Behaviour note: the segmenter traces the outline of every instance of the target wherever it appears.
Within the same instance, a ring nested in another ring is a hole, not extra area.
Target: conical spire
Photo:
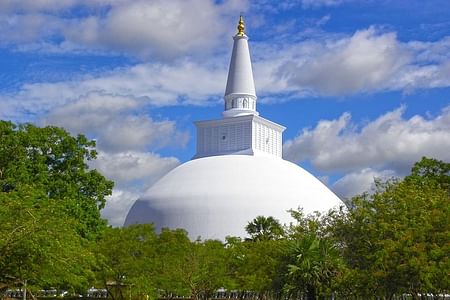
[[[233,50],[230,63],[225,95],[225,110],[222,114],[226,117],[231,117],[252,114],[259,115],[256,111],[256,96],[253,75],[248,43],[248,36],[244,33],[245,26],[244,21],[241,15],[237,28],[239,32],[232,38],[234,39]]]

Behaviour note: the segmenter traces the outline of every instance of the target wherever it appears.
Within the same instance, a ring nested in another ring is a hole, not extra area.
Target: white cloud
[[[348,199],[356,195],[366,192],[370,192],[374,191],[375,185],[374,179],[378,179],[385,180],[390,178],[397,177],[396,173],[392,170],[388,170],[378,171],[374,169],[370,168],[364,168],[364,169],[346,174],[346,175],[339,179],[333,184],[332,188],[335,193],[342,199]]]
[[[430,63],[428,62],[440,63],[448,61],[450,58],[450,53],[448,50],[450,47],[450,37],[447,36],[440,40],[439,41],[431,42],[412,41],[407,43],[407,46],[417,53],[416,57],[416,61],[422,63]]]
[[[97,144],[100,149],[110,152],[119,152],[131,150],[138,150],[153,149],[171,145],[184,146],[187,142],[189,138],[188,133],[177,131],[175,122],[167,120],[159,121],[154,121],[146,113],[138,112],[142,109],[142,105],[135,99],[131,97],[115,96],[95,93],[91,93],[86,96],[64,105],[52,109],[45,119],[45,123],[61,126],[73,133],[83,133],[94,137],[98,140]]]
[[[154,60],[162,59],[167,60],[186,55],[190,56],[201,55],[217,49],[219,44],[223,44],[225,35],[231,34],[233,28],[224,25],[236,20],[236,15],[247,7],[246,1],[238,5],[236,0],[230,0],[219,3],[209,0],[178,0],[170,1],[158,0],[154,1],[134,0],[130,1],[120,0],[32,0],[17,1],[8,0],[0,2],[0,43],[30,43],[37,42],[50,46],[60,44],[61,48],[74,51],[78,48],[87,48],[103,50],[107,52],[114,51]],[[81,8],[84,12],[83,16],[77,16],[71,13],[75,7]]]
[[[303,89],[312,90],[325,95],[341,95],[376,90],[381,90],[387,88],[389,83],[411,60],[409,52],[397,41],[395,33],[378,34],[374,27],[369,29],[357,31],[353,36],[333,41],[328,41],[323,45],[314,48],[314,52],[300,60],[290,61],[280,68],[280,73],[288,78],[288,83]]]
[[[450,160],[450,111],[450,107],[445,108],[440,115],[429,119],[416,115],[408,119],[403,118],[403,107],[381,116],[361,128],[352,123],[350,114],[346,113],[336,120],[322,120],[312,129],[304,129],[298,136],[284,144],[284,157],[289,160],[297,162],[309,160],[319,169],[329,171],[354,171],[369,167],[380,169],[389,168],[400,174],[407,172],[414,162],[418,161],[423,155],[443,160]]]
[[[118,183],[118,185],[122,188],[132,182],[138,181],[138,185],[143,185],[144,191],[157,180],[179,164],[178,158],[170,157],[161,157],[157,154],[146,152],[124,152],[112,154],[100,152],[96,160],[90,166],[97,169],[104,175]]]
[[[217,41],[217,36],[222,37],[224,29],[218,8],[209,0],[167,1],[135,1],[121,5],[114,6],[105,17],[90,17],[75,23],[73,27],[69,27],[65,32],[66,39],[77,43],[95,46],[104,46],[108,48],[135,54],[144,57],[154,55],[165,58],[171,58],[189,52],[212,49]]]
[[[123,226],[127,213],[133,204],[135,200],[139,198],[140,194],[139,192],[132,192],[118,189],[114,189],[112,194],[107,200],[105,207],[101,212],[102,217],[108,220],[109,224],[113,226]]]
[[[402,42],[398,40],[395,32],[385,32],[375,27],[356,31],[352,36],[322,33],[311,37],[307,35],[300,42],[266,43],[257,43],[252,44],[256,83],[259,92],[263,97],[294,94],[298,98],[312,95],[333,96],[343,96],[360,93],[369,93],[392,90],[410,92],[416,89],[443,87],[450,87],[450,38],[446,37],[434,42],[424,42],[418,41]]]
[[[26,84],[15,94],[0,95],[0,118],[16,120],[20,121],[23,116],[29,117],[34,115],[39,116],[45,115],[54,108],[74,102],[91,94],[104,95],[109,95],[117,100],[121,97],[133,100],[129,103],[139,103],[139,105],[164,106],[179,104],[207,104],[220,99],[224,90],[226,78],[226,65],[209,61],[210,65],[186,61],[172,64],[138,64],[128,68],[121,68],[108,72],[96,77],[89,76],[62,82]],[[70,109],[77,109],[73,105]]]
[[[126,152],[111,154],[110,153],[100,152],[97,159],[91,163],[91,167],[99,170],[105,176],[115,182],[115,186],[112,196],[107,199],[106,205],[102,212],[103,217],[107,218],[112,226],[122,226],[129,210],[134,202],[154,183],[168,172],[181,163],[175,157],[161,157],[157,154],[145,152]]]

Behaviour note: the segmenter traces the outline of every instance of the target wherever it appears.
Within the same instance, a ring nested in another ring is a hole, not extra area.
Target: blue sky
[[[120,225],[134,200],[165,173],[193,156],[195,151],[195,120],[220,118],[223,107],[222,100],[234,33],[240,12],[245,16],[258,98],[258,110],[262,116],[286,126],[283,149],[285,158],[300,165],[318,177],[340,196],[348,197],[372,188],[373,177],[405,176],[414,162],[424,155],[450,161],[450,1],[382,0],[213,1],[207,0],[16,0],[2,0],[0,4],[0,119],[64,127],[73,134],[82,133],[98,141],[99,159],[91,165],[116,182],[115,190],[102,214],[114,225]]]

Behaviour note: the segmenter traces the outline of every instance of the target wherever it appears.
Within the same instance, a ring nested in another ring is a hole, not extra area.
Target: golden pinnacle
[[[245,27],[243,17],[241,14],[238,25],[237,27],[238,31],[237,35],[239,36],[243,36],[245,33],[244,31]]]

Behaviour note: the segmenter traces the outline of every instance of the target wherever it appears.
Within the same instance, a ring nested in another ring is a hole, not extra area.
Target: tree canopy
[[[279,221],[274,218],[270,216],[268,217],[262,216],[258,216],[250,222],[249,222],[245,228],[250,237],[251,240],[272,240],[281,238],[283,236],[284,232],[283,228]]]
[[[63,202],[67,213],[79,220],[78,229],[82,236],[92,238],[96,236],[106,224],[100,217],[100,209],[104,207],[106,197],[112,193],[113,182],[108,180],[97,171],[88,168],[87,162],[96,158],[95,142],[88,140],[85,136],[81,135],[74,137],[61,128],[50,126],[41,128],[31,124],[16,125],[10,122],[0,121],[0,192],[5,193],[16,191],[25,185],[37,191],[44,193],[47,198]]]
[[[450,215],[450,195],[448,191],[449,170],[450,164],[435,160],[424,158],[412,167],[412,173],[403,180],[393,180],[383,183],[378,183],[378,190],[373,195],[365,194],[353,198],[353,209],[335,219],[333,230],[337,240],[341,243],[344,258],[352,271],[350,281],[360,286],[360,293],[370,296],[375,293],[380,296],[407,293],[416,296],[422,292],[441,293],[449,290],[450,284],[448,274],[450,270],[450,261],[448,255],[450,251],[450,224],[448,216]]]
[[[40,128],[30,124],[16,125],[10,122],[0,121],[0,271],[0,281],[3,288],[28,282],[30,286],[55,286],[76,289],[85,288],[93,278],[92,268],[94,263],[94,257],[90,250],[90,243],[99,238],[107,222],[100,217],[100,210],[105,204],[105,197],[111,194],[113,183],[94,170],[90,170],[86,162],[96,157],[95,144],[82,135],[73,137],[63,129],[51,126]]]
[[[23,186],[7,193],[0,193],[0,241],[0,290],[16,286],[21,286],[26,279],[31,286],[54,286],[74,290],[80,290],[87,287],[89,282],[94,278],[91,270],[94,264],[94,257],[89,250],[89,241],[81,237],[77,230],[78,220],[68,214],[61,202],[48,198],[46,194],[29,187]]]

